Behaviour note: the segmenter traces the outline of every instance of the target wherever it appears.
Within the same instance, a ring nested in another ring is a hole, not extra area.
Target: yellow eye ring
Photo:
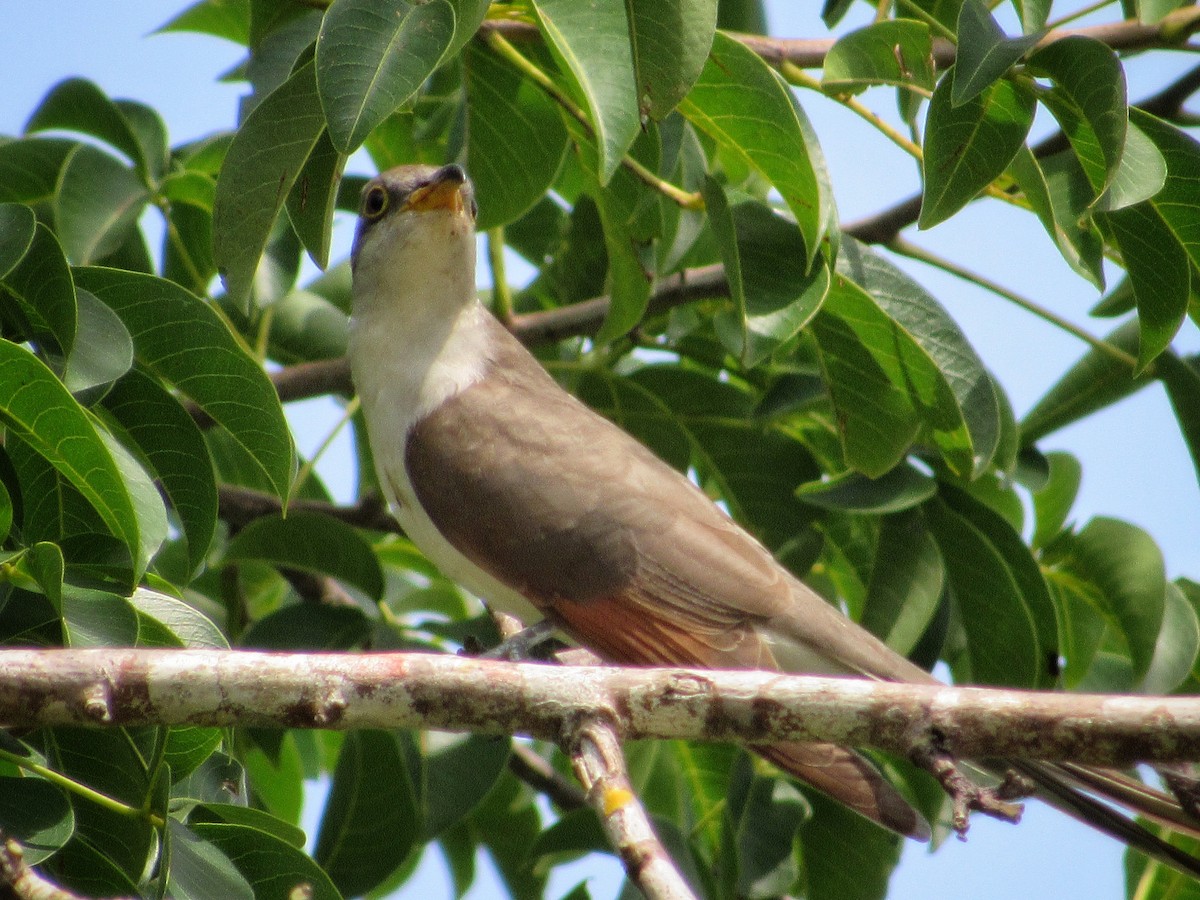
[[[381,217],[387,210],[389,203],[388,191],[381,185],[376,184],[368,188],[363,196],[361,207],[361,214],[365,219],[375,220]]]

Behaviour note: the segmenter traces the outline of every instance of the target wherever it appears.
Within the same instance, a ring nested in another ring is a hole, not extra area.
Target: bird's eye
[[[367,190],[363,197],[361,213],[367,219],[377,219],[386,211],[388,204],[388,194],[385,188],[379,185],[374,185]]]

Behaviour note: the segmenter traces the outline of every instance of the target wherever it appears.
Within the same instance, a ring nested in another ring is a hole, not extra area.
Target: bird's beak
[[[456,165],[448,165],[437,171],[429,183],[412,191],[405,204],[405,210],[424,212],[440,209],[448,209],[457,214],[461,214],[464,208],[462,187],[466,180],[466,175],[462,168]]]

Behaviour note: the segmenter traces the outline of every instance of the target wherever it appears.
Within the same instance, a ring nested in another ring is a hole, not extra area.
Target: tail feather
[[[781,768],[867,818],[903,836],[920,841],[928,841],[931,833],[927,822],[869,761],[856,752],[836,745],[794,742],[755,746],[754,751]]]

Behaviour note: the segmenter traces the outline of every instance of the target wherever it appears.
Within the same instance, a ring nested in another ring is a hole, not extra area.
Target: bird
[[[747,668],[936,684],[931,674],[884,644],[793,575],[687,477],[559,385],[536,359],[478,299],[475,281],[475,196],[462,166],[400,165],[365,183],[351,256],[353,286],[348,355],[381,490],[405,534],[447,576],[493,606],[529,623],[544,620],[612,664]],[[929,824],[872,763],[854,750],[830,744],[787,742],[752,748],[775,765],[887,829],[918,841],[930,838]],[[1200,862],[1078,789],[1079,779],[1059,767],[1029,763],[1021,767],[1051,802],[1172,865],[1200,876]],[[1120,783],[1126,803],[1137,803],[1142,783],[1105,771],[1092,781]],[[1154,792],[1160,818],[1172,818],[1179,804],[1166,793]]]

